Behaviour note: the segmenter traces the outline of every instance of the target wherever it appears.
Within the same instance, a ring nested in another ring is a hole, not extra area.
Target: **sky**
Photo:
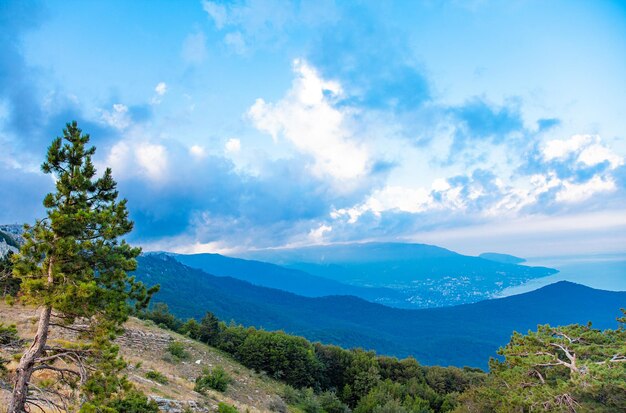
[[[493,250],[527,257],[626,252],[626,3],[622,1],[471,1],[335,1],[331,0],[143,1],[1,1],[0,8],[0,223],[28,223],[45,215],[41,200],[53,187],[53,179],[39,170],[48,146],[69,121],[76,120],[97,148],[95,160],[100,172],[109,165],[136,225],[128,240],[148,250],[229,253],[254,249],[371,241],[418,242],[438,245],[471,255]]]

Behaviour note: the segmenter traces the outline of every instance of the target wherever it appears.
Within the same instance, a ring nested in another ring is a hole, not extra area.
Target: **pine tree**
[[[127,274],[136,268],[136,258],[140,252],[140,248],[133,248],[121,238],[132,230],[133,224],[129,219],[125,200],[118,201],[118,192],[109,167],[100,178],[91,160],[96,148],[88,146],[90,137],[79,129],[75,121],[67,124],[62,137],[55,138],[48,149],[46,161],[42,165],[42,172],[53,175],[56,183],[56,191],[47,195],[43,201],[48,215],[31,226],[25,226],[25,243],[14,259],[14,273],[21,281],[20,301],[40,307],[36,334],[31,345],[23,355],[16,370],[15,384],[8,413],[24,412],[27,406],[49,405],[68,410],[68,402],[62,393],[52,389],[49,393],[32,385],[31,379],[35,371],[45,370],[58,374],[58,382],[80,390],[80,405],[96,409],[114,397],[120,398],[129,387],[127,381],[114,379],[124,365],[110,340],[120,331],[120,327],[135,307],[144,309],[156,288],[148,289]],[[50,326],[69,329],[77,333],[80,344],[75,343],[65,347],[47,345]],[[109,394],[104,396],[94,391],[102,385]],[[73,323],[81,320],[80,327]],[[62,360],[66,365],[57,367]]]

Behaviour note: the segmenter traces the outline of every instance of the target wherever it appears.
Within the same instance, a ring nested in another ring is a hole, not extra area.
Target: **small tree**
[[[218,318],[212,313],[207,311],[205,315],[201,321],[199,329],[199,340],[212,346],[216,346],[218,342],[219,334],[220,331]]]
[[[67,401],[59,392],[48,394],[32,385],[31,379],[34,372],[46,370],[58,375],[58,381],[82,389],[81,405],[88,411],[106,411],[107,399],[121,399],[123,392],[129,389],[128,382],[114,378],[124,365],[117,353],[117,348],[110,342],[132,311],[131,302],[138,308],[144,308],[156,289],[148,289],[127,274],[136,268],[136,259],[141,249],[132,247],[120,238],[132,230],[134,224],[129,220],[125,200],[118,201],[118,192],[109,167],[99,179],[91,159],[95,152],[95,147],[87,147],[90,137],[79,129],[75,121],[66,125],[62,137],[56,138],[48,149],[46,161],[42,165],[42,172],[55,176],[56,191],[47,195],[43,201],[48,216],[31,226],[25,226],[25,243],[14,259],[14,273],[21,281],[20,300],[39,306],[39,317],[36,334],[31,345],[23,355],[16,370],[16,377],[8,413],[23,413],[27,405],[36,406],[43,404],[67,410]],[[47,341],[50,326],[68,328],[77,333],[82,341],[81,345],[49,346]],[[71,325],[78,319],[82,320],[81,327]],[[54,365],[61,361],[70,367]]]
[[[499,350],[499,354],[505,357],[503,361],[495,360],[490,361],[490,374],[484,386],[471,389],[461,397],[464,406],[458,411],[494,411],[498,412],[539,410],[576,412],[581,411],[608,412],[626,411],[626,331],[623,327],[601,331],[588,325],[575,324],[561,327],[552,327],[548,325],[539,325],[537,331],[530,331],[526,336],[515,332],[509,344]]]

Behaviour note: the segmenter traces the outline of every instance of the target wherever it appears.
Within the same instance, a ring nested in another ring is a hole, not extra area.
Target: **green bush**
[[[175,359],[176,360],[185,360],[189,358],[190,357],[189,353],[185,350],[185,347],[183,343],[176,341],[170,343],[167,349],[167,350]]]
[[[132,390],[126,394],[123,398],[114,401],[108,406],[118,412],[131,413],[158,413],[159,411],[156,401],[150,400],[142,393],[136,390]]]
[[[145,374],[146,378],[161,384],[168,384],[168,379],[161,373],[157,371],[153,370],[149,371]]]
[[[231,378],[220,365],[211,371],[207,369],[204,370],[202,375],[197,378],[194,390],[198,392],[203,392],[207,389],[211,389],[222,392],[225,392],[228,386],[232,380]]]
[[[222,402],[221,401],[218,405],[218,413],[239,413],[237,409],[235,407]]]
[[[0,323],[0,347],[9,346],[19,343],[20,340],[18,335],[16,325],[10,325],[6,326],[2,323]]]

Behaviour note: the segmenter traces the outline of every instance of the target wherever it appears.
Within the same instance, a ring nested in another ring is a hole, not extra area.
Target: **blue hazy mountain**
[[[525,332],[545,323],[556,325],[593,322],[599,328],[615,328],[620,307],[626,306],[626,292],[612,292],[597,290],[567,282],[560,282],[525,294],[452,307],[412,310],[391,308],[350,296],[333,296],[317,298],[304,297],[283,291],[258,286],[230,277],[218,277],[184,265],[166,254],[139,257],[136,277],[150,284],[160,283],[161,289],[153,300],[168,303],[173,313],[180,317],[202,317],[207,309],[222,319],[273,330],[280,329],[326,343],[331,343],[347,347],[361,347],[400,357],[412,355],[425,364],[430,364],[486,367],[487,362],[500,346],[508,342],[513,331]]]
[[[410,303],[406,301],[406,296],[400,291],[388,288],[371,288],[345,284],[337,281],[309,274],[303,271],[286,268],[273,264],[264,262],[227,257],[219,254],[207,254],[186,255],[180,254],[171,254],[176,260],[190,267],[199,269],[217,276],[228,276],[249,282],[255,285],[279,289],[308,297],[318,297],[332,295],[352,295],[369,301],[387,304],[398,307],[411,307]]]
[[[506,288],[519,285],[533,279],[555,274],[558,270],[542,267],[532,267],[478,257],[462,255],[444,248],[430,245],[406,243],[350,243],[287,249],[275,249],[246,252],[243,257],[269,262],[289,268],[304,271],[310,274],[354,285],[392,288],[409,297],[408,301],[416,307],[436,307],[474,302],[489,298]]]
[[[492,252],[487,252],[479,254],[479,258],[481,258],[501,263],[510,264],[520,264],[526,262],[526,259],[507,254],[496,253]]]

